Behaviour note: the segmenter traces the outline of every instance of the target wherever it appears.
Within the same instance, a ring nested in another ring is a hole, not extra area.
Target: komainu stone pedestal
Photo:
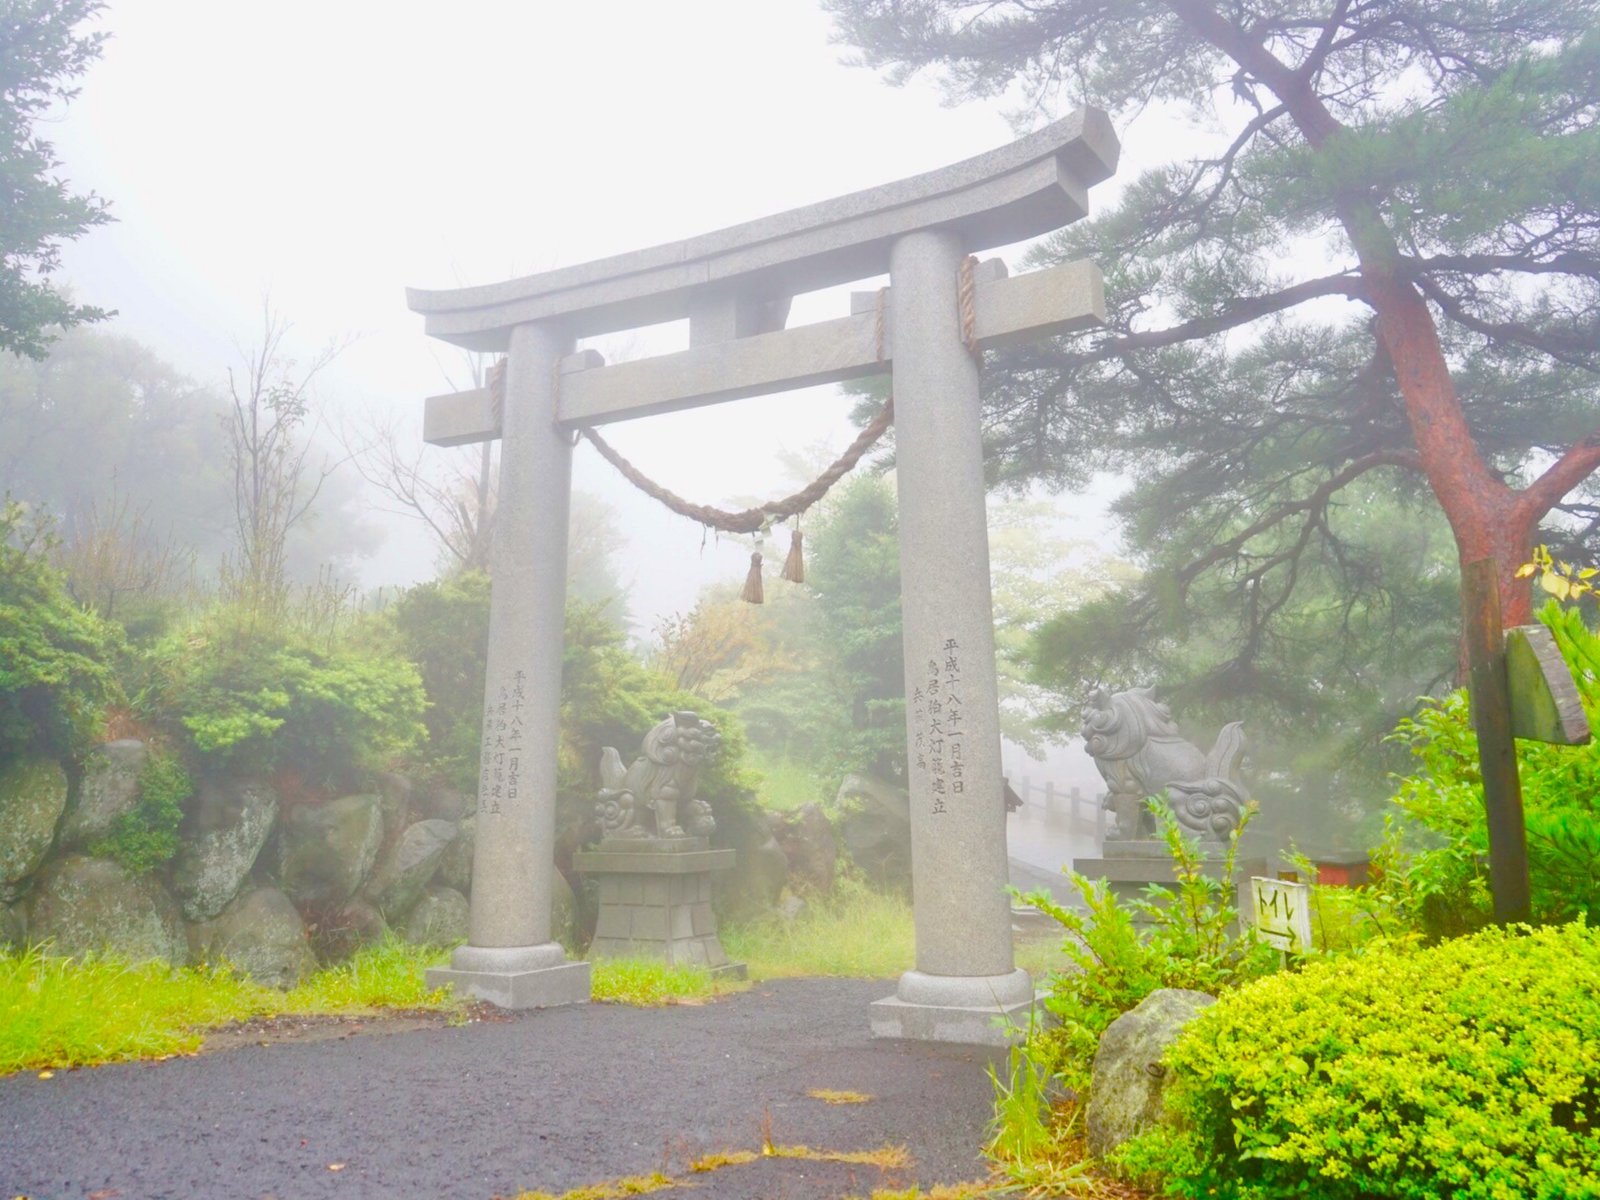
[[[670,964],[708,967],[713,973],[744,976],[744,965],[731,963],[718,937],[712,906],[712,873],[732,868],[737,853],[731,849],[711,850],[705,837],[607,838],[595,849],[574,855],[575,869],[598,882],[600,905],[591,955],[606,957],[648,956],[661,958]]]
[[[1106,880],[1120,900],[1142,897],[1147,886],[1154,884],[1176,891],[1178,885],[1169,850],[1164,842],[1152,840],[1109,840],[1104,843],[1101,857],[1075,859],[1071,865],[1075,872],[1091,880]],[[1259,854],[1240,853],[1235,859],[1233,883],[1238,901],[1252,876],[1269,874],[1267,859]],[[1214,843],[1204,847],[1202,872],[1212,878],[1221,879],[1225,861],[1225,847]]]
[[[427,969],[424,982],[429,989],[452,985],[457,995],[483,1000],[503,1008],[517,1010],[585,1003],[590,999],[590,963],[580,961],[568,962],[562,945],[553,942],[542,945],[500,948],[465,945],[456,948],[449,967]]]

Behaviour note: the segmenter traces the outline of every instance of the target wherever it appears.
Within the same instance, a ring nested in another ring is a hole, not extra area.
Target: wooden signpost
[[[1495,563],[1485,558],[1465,565],[1462,572],[1463,630],[1469,670],[1472,716],[1478,743],[1488,831],[1491,887],[1496,922],[1503,924],[1527,922],[1531,915],[1526,833],[1515,747],[1516,737],[1570,745],[1586,744],[1591,736],[1574,683],[1549,634],[1542,626],[1524,626],[1502,631]]]

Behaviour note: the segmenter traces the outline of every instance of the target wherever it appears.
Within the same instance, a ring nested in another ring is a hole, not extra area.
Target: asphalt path
[[[766,983],[709,1004],[648,1009],[596,1004],[516,1014],[511,1019],[314,1043],[254,1045],[194,1057],[0,1078],[0,1197],[36,1200],[298,1200],[419,1197],[488,1200],[534,1189],[553,1193],[657,1170],[692,1182],[694,1197],[799,1200],[868,1195],[873,1188],[960,1182],[985,1175],[979,1151],[991,1109],[990,1050],[870,1038],[867,1004],[893,991],[886,981],[798,980]],[[687,1163],[711,1152],[759,1151],[764,1143],[856,1152],[902,1145],[913,1164],[886,1173],[869,1166],[774,1156],[689,1177]],[[865,1104],[828,1104],[807,1094],[815,1088],[871,1095]]]

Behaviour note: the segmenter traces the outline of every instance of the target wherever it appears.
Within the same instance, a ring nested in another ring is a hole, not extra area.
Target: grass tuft
[[[808,1096],[831,1105],[841,1105],[862,1104],[870,1102],[874,1097],[869,1094],[846,1090],[820,1089],[812,1089],[807,1092]]]
[[[912,1165],[913,1159],[905,1147],[888,1144],[873,1150],[855,1151],[842,1151],[814,1148],[803,1145],[790,1145],[765,1143],[761,1152],[761,1156],[812,1161],[874,1166],[884,1170],[900,1169]]]
[[[893,978],[913,966],[915,958],[911,905],[903,897],[874,891],[862,884],[842,879],[831,897],[813,902],[801,915],[789,921],[774,917],[741,927],[729,927],[721,938],[731,958],[745,962],[752,980],[795,977],[848,977]]]
[[[678,1182],[658,1171],[647,1176],[630,1176],[573,1189],[559,1195],[542,1191],[526,1191],[518,1193],[513,1200],[623,1200],[627,1197],[644,1195],[677,1187]]]
[[[205,1030],[237,1021],[280,1014],[357,1015],[392,1007],[445,1009],[460,1006],[444,991],[426,991],[422,971],[442,958],[438,952],[388,941],[363,949],[345,963],[313,975],[287,994],[238,977],[227,964],[177,968],[158,962],[132,963],[112,955],[89,955],[74,960],[48,954],[46,946],[0,953],[0,1075],[26,1069],[87,1066],[114,1061],[158,1058],[198,1051]]]
[[[710,1153],[695,1160],[689,1165],[689,1170],[694,1173],[708,1173],[729,1166],[743,1165],[756,1161],[760,1156],[756,1151],[736,1150]]]
[[[51,1067],[75,1067],[128,1059],[155,1058],[194,1052],[202,1042],[201,1028],[262,1015],[278,993],[238,980],[225,968],[174,969],[159,962],[135,964],[110,956],[89,956],[76,961],[50,955],[36,946],[25,951],[0,953],[0,1073]]]
[[[689,965],[670,965],[659,959],[642,957],[638,958],[597,958],[591,961],[592,998],[597,1001],[646,1007],[688,1003],[701,1003],[723,992],[743,988],[742,982],[718,982],[706,968]]]
[[[360,949],[345,961],[314,974],[283,995],[281,1011],[312,1014],[347,1013],[386,1008],[411,1008],[444,1009],[459,1006],[447,989],[427,990],[424,980],[424,970],[447,963],[450,951],[415,946],[390,936],[381,941]]]

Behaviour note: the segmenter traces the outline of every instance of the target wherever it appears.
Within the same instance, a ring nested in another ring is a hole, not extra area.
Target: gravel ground
[[[874,1167],[773,1158],[693,1176],[695,1197],[791,1200],[866,1195],[875,1187],[962,1181],[984,1176],[979,1148],[990,1109],[990,1050],[870,1039],[867,1004],[893,990],[885,981],[798,980],[767,983],[711,1004],[650,1009],[597,1005],[524,1013],[505,1020],[337,1040],[248,1046],[196,1057],[0,1078],[0,1196],[48,1200],[178,1200],[454,1197],[485,1200],[533,1188],[555,1192],[655,1170],[681,1176],[689,1160],[709,1152],[760,1149],[765,1125],[774,1143],[840,1151],[904,1145],[914,1165],[884,1174]],[[865,1104],[829,1105],[806,1095],[813,1088],[871,1094]]]

